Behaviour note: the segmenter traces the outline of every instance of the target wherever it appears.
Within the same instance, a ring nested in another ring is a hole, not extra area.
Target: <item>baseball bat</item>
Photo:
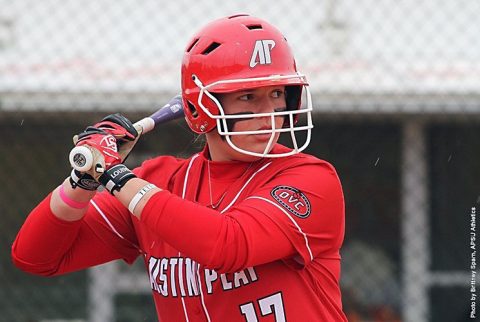
[[[152,130],[159,125],[184,116],[184,111],[183,111],[181,95],[177,95],[171,99],[168,103],[163,106],[151,115],[140,120],[133,124],[140,136]],[[91,149],[85,146],[79,146],[72,149],[69,155],[69,160],[72,167],[77,170],[83,172],[88,171],[93,165],[94,158]]]

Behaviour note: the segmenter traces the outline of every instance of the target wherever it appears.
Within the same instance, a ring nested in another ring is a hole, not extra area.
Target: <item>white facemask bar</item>
[[[238,152],[257,157],[283,157],[296,154],[302,151],[309,145],[311,138],[311,131],[313,124],[311,115],[312,107],[312,100],[308,85],[304,85],[306,96],[306,108],[302,108],[295,110],[277,112],[250,114],[246,114],[226,115],[221,104],[216,97],[211,94],[208,89],[217,85],[232,83],[237,83],[257,81],[279,80],[292,79],[299,79],[306,84],[306,79],[304,75],[298,74],[281,76],[279,75],[264,77],[218,81],[208,85],[204,86],[198,78],[193,74],[193,80],[200,90],[199,96],[197,102],[199,107],[211,118],[216,120],[218,133],[226,138],[227,143]],[[235,135],[250,135],[252,134],[271,134],[270,138],[262,154],[260,153],[243,149],[235,145],[232,141],[230,136]],[[263,130],[243,131],[239,132],[229,131],[227,124],[227,120],[234,119],[250,119],[258,117],[271,117],[272,128]],[[273,154],[269,153],[273,147],[275,137],[277,133],[284,133],[290,132],[293,148],[289,152]],[[218,107],[220,115],[214,115],[202,104],[203,95],[209,97]],[[296,127],[294,123],[294,115],[307,113],[306,125]],[[275,117],[288,116],[288,121],[289,127],[276,128]],[[299,148],[295,134],[296,131],[307,131],[307,136],[303,145]]]

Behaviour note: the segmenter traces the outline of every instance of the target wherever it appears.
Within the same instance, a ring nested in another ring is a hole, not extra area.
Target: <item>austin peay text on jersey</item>
[[[166,297],[169,296],[178,297],[176,296],[187,297],[198,296],[200,292],[199,280],[205,284],[202,290],[206,290],[208,294],[212,294],[214,288],[218,287],[217,284],[225,291],[231,290],[258,281],[257,273],[253,267],[247,268],[234,273],[224,273],[218,274],[215,270],[206,268],[201,269],[198,263],[187,257],[170,257],[156,258],[152,256],[147,259],[150,284],[152,290]]]

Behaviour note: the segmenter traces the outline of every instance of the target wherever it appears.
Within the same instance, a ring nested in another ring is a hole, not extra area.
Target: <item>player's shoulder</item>
[[[188,159],[182,158],[166,155],[167,156],[159,156],[151,158],[146,160],[137,168],[134,171],[136,175],[146,180],[163,181],[162,179],[168,180],[180,169],[184,166]]]
[[[336,175],[336,170],[334,166],[329,162],[325,160],[319,158],[313,155],[301,152],[293,155],[281,158],[272,158],[272,168],[276,168],[279,170],[284,170],[301,169],[310,172],[326,171]]]
[[[165,168],[174,167],[172,168],[178,167],[184,164],[186,160],[187,159],[181,158],[180,158],[168,155],[160,155],[162,156],[157,156],[146,160],[142,163],[140,167],[143,168],[147,169],[161,167],[167,167]]]
[[[336,170],[333,164],[328,161],[324,160],[312,155],[304,153],[300,153],[298,154],[293,156],[294,159],[297,159],[295,163],[303,164],[304,166],[309,167],[315,169],[323,169],[327,171],[332,171],[336,173]]]

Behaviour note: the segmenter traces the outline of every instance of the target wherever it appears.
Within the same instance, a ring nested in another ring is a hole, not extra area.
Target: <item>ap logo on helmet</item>
[[[256,66],[258,64],[265,65],[270,64],[272,63],[271,58],[271,51],[275,46],[275,41],[273,40],[257,40],[255,43],[254,49],[251,58],[250,63],[250,67],[252,68]]]

